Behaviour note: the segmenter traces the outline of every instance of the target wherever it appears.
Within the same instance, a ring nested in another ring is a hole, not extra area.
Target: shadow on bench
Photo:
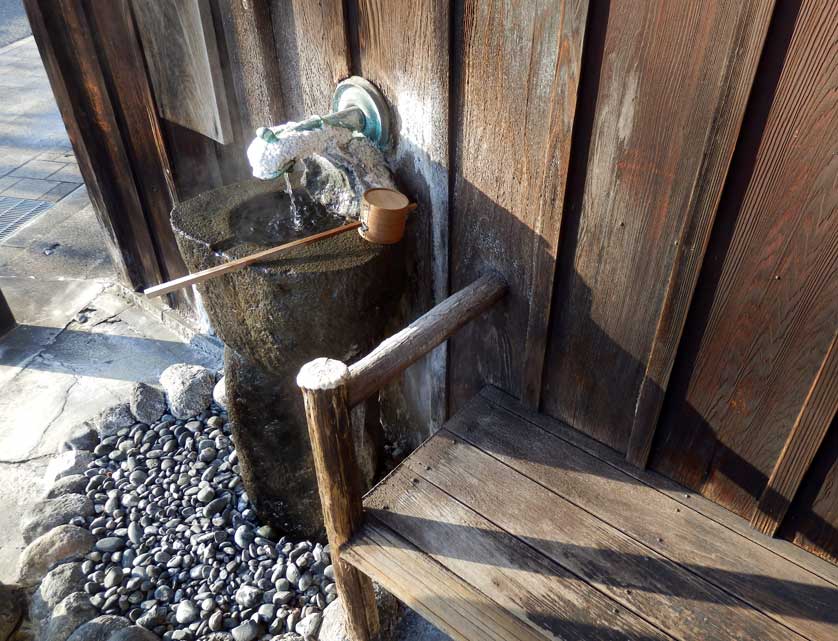
[[[838,592],[832,568],[818,558],[784,557],[781,545],[766,546],[764,535],[742,528],[737,517],[652,472],[631,467],[622,456],[560,422],[530,410],[496,388],[486,388],[362,499],[348,412],[503,296],[507,287],[499,275],[489,274],[457,293],[352,366],[322,358],[305,365],[298,378],[304,398],[327,531],[335,560],[336,581],[353,641],[368,641],[378,635],[378,621],[370,577],[455,639],[509,641],[556,639],[625,640],[699,639],[824,640],[838,638]]]

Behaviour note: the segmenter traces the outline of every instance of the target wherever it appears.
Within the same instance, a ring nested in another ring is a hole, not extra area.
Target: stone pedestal
[[[386,321],[395,312],[402,289],[403,269],[399,246],[376,246],[363,240],[355,230],[307,246],[294,248],[282,257],[207,281],[198,287],[204,306],[217,333],[227,346],[225,364],[228,409],[234,423],[233,432],[245,485],[260,517],[278,530],[306,537],[320,536],[322,519],[302,400],[294,379],[301,365],[314,358],[324,356],[351,362],[368,351],[383,338]],[[290,216],[284,178],[269,182],[254,181],[225,187],[199,196],[177,206],[171,217],[179,246],[191,272],[244,256],[282,242],[283,217]],[[370,421],[365,421],[367,432],[359,431],[359,442],[364,443],[360,458],[374,467],[380,439]],[[260,242],[260,228],[270,216],[254,211],[254,207],[275,211],[280,221],[273,220],[264,242]],[[341,223],[330,220],[321,225],[325,229]],[[312,185],[299,196],[306,199]],[[330,186],[340,177],[329,176]],[[243,218],[258,223],[243,225]]]

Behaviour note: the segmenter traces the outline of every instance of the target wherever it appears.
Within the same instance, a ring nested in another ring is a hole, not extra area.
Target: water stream
[[[286,192],[289,198],[290,210],[291,215],[290,220],[292,226],[295,231],[301,231],[303,223],[300,211],[297,205],[296,200],[289,176],[287,172],[284,175],[286,187]]]
[[[344,218],[310,197],[306,190],[293,190],[286,184],[287,189],[282,189],[253,198],[232,210],[230,214],[230,230],[233,235],[229,243],[219,243],[214,249],[223,253],[235,246],[243,244],[253,244],[263,247],[273,246],[308,236],[343,224]]]

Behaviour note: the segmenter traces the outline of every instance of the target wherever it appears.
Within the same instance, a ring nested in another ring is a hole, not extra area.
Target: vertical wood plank
[[[216,188],[225,184],[222,176],[215,142],[198,133],[163,119],[161,125],[166,145],[170,155],[173,176],[179,200],[183,201],[208,190]]]
[[[677,342],[678,324],[688,304],[694,271],[700,263],[703,239],[710,226],[774,3],[760,0],[733,3],[614,0],[607,14],[599,73],[594,79],[595,104],[583,193],[572,195],[573,205],[560,251],[554,307],[542,402],[545,412],[624,453],[627,448],[637,402],[657,332],[660,345],[648,375],[661,385],[671,349],[664,341]],[[679,239],[686,244],[679,253]]]
[[[451,225],[451,282],[454,290],[472,281],[486,266],[496,269],[508,279],[511,291],[504,302],[485,319],[470,325],[450,342],[450,408],[453,413],[485,383],[497,385],[536,406],[538,400],[569,153],[588,4],[586,0],[517,3],[462,1],[456,21],[461,24],[453,57],[460,66],[453,116],[456,134]]]
[[[271,10],[285,118],[299,120],[309,115],[329,113],[331,97],[337,83],[350,75],[349,51],[342,0],[271,0]]]
[[[128,0],[118,0],[101,5],[85,0],[84,6],[100,58],[103,75],[108,84],[126,151],[137,185],[138,195],[144,210],[160,265],[161,279],[170,280],[186,274],[187,270],[175,240],[170,221],[170,212],[176,200],[176,191],[168,155],[156,110],[153,94],[146,72],[139,40]],[[175,306],[190,311],[194,305],[190,291],[184,290],[170,296],[169,301]]]
[[[41,0],[26,0],[24,4],[49,79],[97,216],[105,231],[106,247],[121,281],[130,287],[139,289],[150,283],[161,282],[161,275],[153,244],[122,137],[82,4],[79,0],[64,0],[46,3]]]
[[[739,201],[723,204],[698,291],[685,334],[682,352],[658,430],[653,458],[655,468],[745,517],[750,517],[782,450],[835,333],[838,311],[838,157],[834,152],[838,146],[838,14],[834,0],[806,0],[800,8],[761,137]]]
[[[836,333],[804,403],[751,518],[751,526],[773,537],[781,523],[799,487],[804,475],[812,462],[838,409],[838,350]]]
[[[392,3],[381,0],[359,0],[358,7],[359,72],[381,90],[392,107],[396,140],[387,155],[399,184],[420,207],[411,215],[404,243],[410,282],[420,284],[409,292],[402,314],[408,320],[414,319],[446,298],[448,293],[449,47],[449,3],[444,0],[418,0],[414,2]],[[446,347],[442,345],[406,372],[398,390],[391,390],[391,396],[399,395],[408,420],[392,421],[395,429],[406,424],[422,430],[403,434],[414,448],[446,420]]]
[[[833,420],[825,438],[804,478],[791,506],[778,532],[779,536],[791,541],[796,545],[833,563],[838,566],[838,414]]]
[[[626,455],[629,462],[642,467],[646,465],[672,369],[709,240],[727,171],[733,154],[762,45],[772,2],[753,5],[757,15],[742,15],[748,28],[755,19],[759,22],[756,35],[758,40],[730,59],[721,83],[723,89],[706,137],[708,143],[693,185],[658,321],[637,399]]]
[[[236,99],[244,136],[250,136],[259,126],[272,126],[286,119],[281,97],[279,61],[271,25],[270,4],[268,0],[250,0],[246,2],[219,2],[218,9],[226,40],[230,71],[232,76]]]
[[[232,142],[233,135],[221,60],[219,54],[210,0],[131,0],[135,14],[151,81],[154,87],[158,111],[161,116],[224,144]]]

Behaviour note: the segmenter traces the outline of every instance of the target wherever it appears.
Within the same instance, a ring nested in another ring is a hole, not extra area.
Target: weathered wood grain
[[[834,1],[814,0],[802,3],[766,121],[741,200],[722,204],[725,218],[709,247],[707,265],[685,334],[682,357],[659,428],[654,455],[654,467],[748,519],[752,515],[835,333],[838,310],[838,123],[838,14]]]
[[[423,285],[410,289],[401,313],[405,320],[416,318],[448,296],[449,212],[449,79],[450,3],[444,0],[422,0],[395,3],[384,0],[359,0],[357,22],[358,44],[357,71],[380,89],[392,107],[395,141],[386,154],[395,171],[400,186],[419,206],[410,218],[406,236],[402,243],[410,280]],[[384,408],[388,415],[401,414],[388,422],[390,429],[405,436],[409,446],[415,447],[446,420],[447,348],[443,345],[406,373],[397,395],[391,393]],[[404,425],[414,428],[406,432]]]
[[[132,0],[134,10],[159,114],[164,118],[200,133],[223,144],[233,141],[230,115],[212,13],[209,0]]]
[[[341,0],[270,0],[270,11],[279,66],[279,75],[285,119],[299,120],[311,114],[324,114],[330,111],[331,97],[337,83],[350,75],[349,56],[345,17]]]
[[[494,601],[495,605],[542,634],[545,639],[612,640],[634,640],[672,639],[667,635],[600,593],[578,577],[548,559],[477,513],[469,509],[402,465],[365,497],[364,507],[366,511],[458,577]]]
[[[739,521],[749,536],[738,533],[722,519],[710,518],[699,511],[709,506],[724,510],[688,493],[654,473],[640,470],[629,464],[617,453],[556,420],[528,411],[498,391],[490,389],[481,394],[498,409],[527,420],[499,429],[491,421],[479,426],[449,422],[451,431],[512,467],[527,460],[534,480],[616,528],[639,543],[687,569],[808,639],[832,639],[838,631],[838,615],[834,608],[838,593],[838,585],[827,578],[836,569],[810,555],[804,561],[808,568],[757,543],[757,536],[767,542],[772,540],[751,530],[744,521]]]
[[[275,125],[285,121],[285,110],[282,102],[280,76],[280,63],[271,26],[270,3],[266,0],[252,0],[244,2],[218,2],[217,6],[226,42],[226,49],[239,118],[246,139],[253,134],[258,127]]]
[[[372,584],[368,577],[341,560],[340,549],[360,528],[363,520],[360,471],[356,460],[347,395],[348,368],[342,362],[326,359],[320,359],[303,366],[297,381],[301,388],[325,525],[332,552],[335,581],[345,614],[346,626],[351,641],[374,641],[377,637],[380,627]]]
[[[702,243],[711,223],[773,5],[769,0],[688,2],[618,0],[609,4],[601,51],[601,68],[585,71],[595,95],[583,190],[570,196],[570,217],[560,250],[554,297],[557,301],[551,325],[542,403],[543,410],[618,450],[626,452],[639,393],[644,378],[663,386],[682,316],[688,306],[694,273],[701,261]],[[643,430],[656,422],[643,416]],[[659,346],[653,355],[656,334]],[[679,252],[679,240],[687,244]]]
[[[84,6],[92,28],[91,33],[100,56],[102,72],[110,89],[112,101],[119,120],[123,142],[152,238],[162,278],[171,279],[187,274],[187,270],[175,240],[170,221],[170,213],[177,197],[172,171],[150,84],[146,73],[141,46],[135,27],[129,0],[117,0],[102,5],[86,0]],[[191,292],[181,292],[170,297],[168,302],[188,313],[195,310]]]
[[[527,625],[507,613],[484,594],[462,580],[373,517],[368,517],[359,533],[342,549],[342,558],[384,586],[401,601],[419,613],[437,627],[459,641],[471,641],[477,639],[489,641],[543,641],[543,637]]]
[[[751,519],[752,526],[771,536],[775,534],[820,446],[833,419],[838,411],[838,333],[836,333],[806,398],[794,426],[788,436],[782,451]]]
[[[834,569],[838,575],[838,529],[835,525],[838,521],[838,415],[833,420],[822,444],[801,484],[796,496],[779,531],[779,535],[793,542],[802,553],[812,558],[812,553],[826,560],[823,564]]]
[[[80,0],[67,0],[45,3],[40,0],[27,0],[24,5],[49,79],[98,219],[105,233],[105,245],[120,280],[130,288],[139,288],[148,283],[161,281],[161,274],[149,230],[109,91],[104,77],[83,4]]]
[[[721,80],[721,94],[706,135],[705,151],[694,180],[657,325],[639,392],[626,454],[629,461],[640,466],[646,466],[667,387],[713,225],[728,167],[731,160],[760,54],[774,2],[749,3],[739,18],[741,31],[734,41],[747,43],[730,57]]]
[[[451,225],[451,284],[455,289],[470,281],[487,266],[496,269],[510,281],[510,295],[487,319],[468,328],[450,344],[449,405],[453,412],[489,381],[537,406],[545,348],[570,146],[588,5],[587,0],[542,1],[521,3],[463,1],[456,41],[457,80],[452,116],[456,132]]]
[[[504,296],[508,289],[505,279],[495,272],[490,272],[443,301],[407,327],[384,341],[369,354],[349,367],[350,379],[348,383],[349,402],[352,407],[368,398],[433,349],[445,341],[461,328],[484,312]]]
[[[221,186],[225,184],[220,165],[215,142],[196,132],[166,120],[161,120],[160,124],[162,129],[166,146],[169,152],[173,175],[179,200],[183,201],[204,192]]]
[[[794,564],[838,588],[838,567],[819,559],[787,541],[767,537],[751,528],[746,520],[700,495],[689,492],[681,485],[650,469],[641,469],[627,462],[620,453],[588,437],[557,420],[527,408],[507,394],[493,387],[485,387],[479,395],[495,406],[502,408],[516,416],[541,428],[595,457],[629,477],[652,488],[680,505],[680,509],[688,509],[716,523],[747,541],[749,545],[755,545]],[[735,537],[728,540],[732,546],[740,545]]]
[[[677,639],[688,640],[725,639],[773,639],[780,641],[803,638],[688,570],[626,536],[614,525],[603,522],[529,478],[540,479],[539,462],[522,459],[516,460],[514,470],[445,429],[404,462],[410,469],[514,536],[522,540],[626,607]],[[470,404],[451,420],[452,424],[469,424],[480,430],[489,422],[499,429],[516,430],[518,419],[501,412],[483,411]]]

